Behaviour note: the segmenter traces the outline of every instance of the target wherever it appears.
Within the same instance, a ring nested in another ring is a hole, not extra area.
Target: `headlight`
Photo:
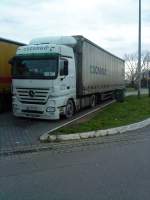
[[[46,112],[55,112],[55,107],[47,107]]]

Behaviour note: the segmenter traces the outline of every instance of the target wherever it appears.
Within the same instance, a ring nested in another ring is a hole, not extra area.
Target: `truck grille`
[[[21,103],[32,104],[38,104],[42,105],[45,104],[48,98],[48,96],[49,88],[16,88],[18,98]]]

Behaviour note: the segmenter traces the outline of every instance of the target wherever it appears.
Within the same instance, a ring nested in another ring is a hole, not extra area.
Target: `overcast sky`
[[[82,35],[86,37],[102,47],[119,56],[123,57],[125,53],[129,53],[137,51],[138,25],[138,0],[28,0],[24,1],[18,0],[0,0],[0,22],[1,26],[0,31],[0,37],[6,38],[27,43],[33,38],[46,36],[67,35]],[[145,50],[150,50],[150,4],[149,0],[142,0],[142,48]]]

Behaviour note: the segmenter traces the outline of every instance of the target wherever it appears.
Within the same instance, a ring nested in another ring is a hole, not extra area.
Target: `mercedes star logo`
[[[35,92],[32,90],[29,91],[29,96],[34,97],[35,96]]]

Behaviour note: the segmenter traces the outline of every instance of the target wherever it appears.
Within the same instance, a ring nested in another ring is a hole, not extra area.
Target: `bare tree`
[[[133,54],[125,54],[124,56],[126,69],[125,72],[126,72],[125,75],[126,79],[130,82],[132,87],[134,87],[134,83],[136,78],[137,70],[137,55],[132,53]]]
[[[126,81],[127,79],[130,83],[132,87],[134,87],[137,81],[138,75],[138,57],[137,53],[133,53],[131,54],[126,54],[124,55],[126,70],[125,69],[126,73]],[[150,69],[150,53],[149,51],[145,51],[142,53],[141,60],[141,73],[145,72],[146,71],[148,72]]]

